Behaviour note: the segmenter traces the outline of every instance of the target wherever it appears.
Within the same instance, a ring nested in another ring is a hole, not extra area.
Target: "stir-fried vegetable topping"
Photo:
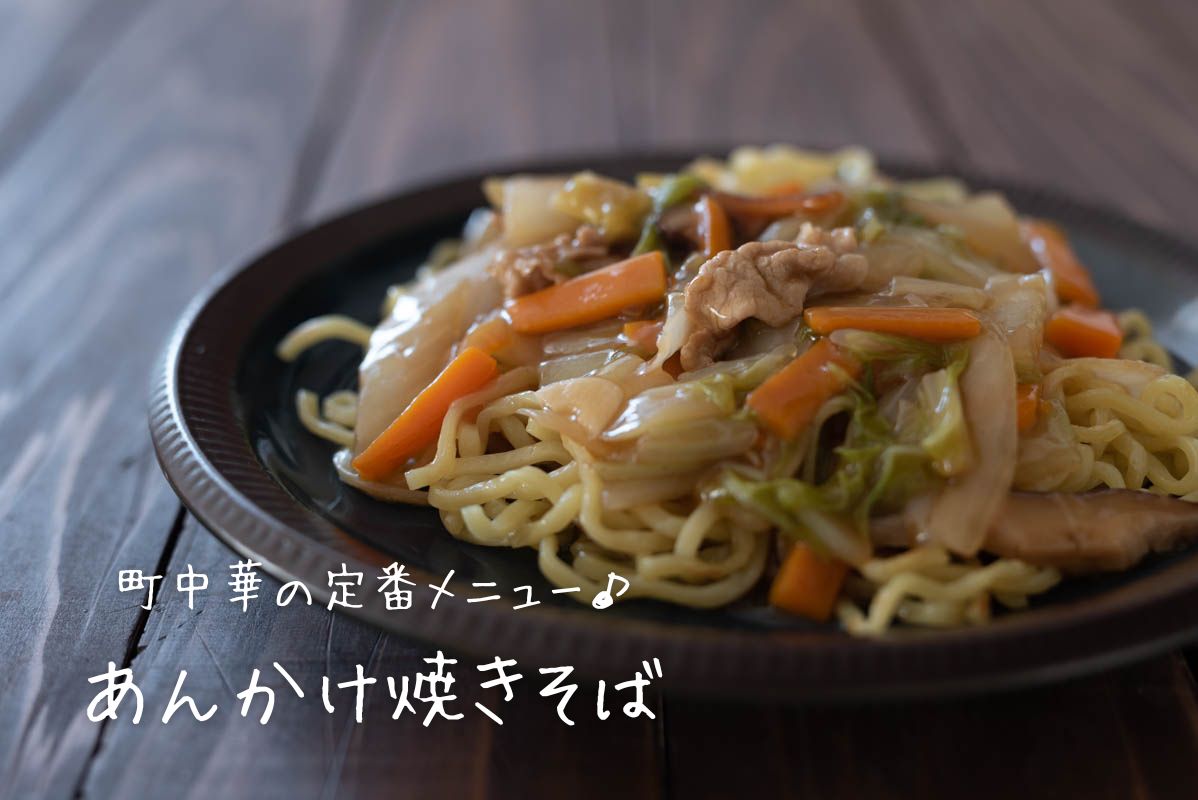
[[[709,258],[719,252],[730,249],[732,245],[732,234],[727,213],[720,201],[710,194],[705,194],[698,202],[695,208],[700,220],[700,235],[702,240],[704,257]]]
[[[1114,358],[1118,356],[1123,339],[1123,333],[1114,315],[1105,311],[1093,310],[1078,306],[1071,306],[1059,310],[1048,322],[1045,329],[1045,337],[1050,344],[1067,357],[1087,357]]]
[[[592,172],[582,172],[571,177],[553,197],[551,202],[555,209],[578,220],[595,226],[608,241],[631,239],[637,236],[647,215],[652,207],[652,200],[645,192],[621,182],[600,176]]]
[[[384,497],[422,500],[438,508],[452,534],[479,544],[534,546],[547,577],[587,593],[604,574],[627,572],[634,594],[707,607],[727,604],[767,582],[772,607],[820,621],[836,613],[849,631],[879,632],[893,620],[942,625],[987,620],[993,601],[1016,606],[1060,578],[1054,568],[1132,563],[1146,552],[1176,543],[1175,526],[1198,516],[1176,497],[1198,498],[1198,470],[1179,456],[1198,450],[1198,390],[1175,374],[1143,315],[1101,311],[1094,281],[1055,224],[1019,217],[1000,194],[973,192],[959,180],[898,181],[877,173],[871,155],[855,148],[828,154],[775,147],[738,149],[725,161],[702,159],[673,174],[639,175],[634,184],[594,174],[497,177],[483,186],[491,207],[475,213],[460,238],[436,249],[413,282],[390,290],[382,324],[349,337],[367,346],[358,394],[344,390],[318,404],[309,393],[295,407],[307,428],[342,447],[336,466],[344,481]],[[1123,515],[1115,534],[1078,524],[1102,487],[1155,501],[1139,516],[1140,501],[1101,503]],[[289,359],[313,341],[345,336],[344,327],[321,317],[293,336]]]
[[[818,621],[826,621],[831,614],[841,587],[848,572],[848,566],[845,562],[822,556],[813,549],[801,543],[796,543],[784,560],[770,588],[769,601],[774,607]]]
[[[801,213],[812,216],[826,215],[841,208],[846,201],[843,192],[833,190],[818,193],[796,192],[781,194],[770,194],[750,196],[721,192],[716,195],[720,203],[729,214],[736,217],[751,217],[770,219]]]
[[[1022,233],[1042,267],[1053,275],[1057,293],[1062,301],[1073,302],[1091,308],[1098,307],[1100,299],[1090,275],[1074,253],[1062,231],[1051,223],[1041,220],[1024,220],[1021,227]]]
[[[353,460],[352,464],[362,478],[369,480],[379,480],[394,472],[436,439],[441,423],[453,402],[484,387],[493,380],[498,370],[496,360],[475,346],[464,350],[438,375],[436,379],[413,400],[399,417]]]
[[[859,366],[855,371],[866,383],[859,384],[842,371],[833,391],[822,394],[816,412],[830,398],[847,390],[850,407],[842,444],[833,448],[835,458],[826,476],[814,483],[796,478],[751,480],[729,470],[723,478],[722,491],[743,505],[763,515],[783,531],[855,563],[868,548],[863,541],[873,510],[901,508],[909,499],[936,486],[941,480],[968,472],[974,466],[974,452],[965,419],[958,379],[968,362],[968,350],[958,346],[940,346],[879,334],[864,334],[854,343],[858,349],[840,348],[841,358],[846,351],[873,360],[865,370]],[[897,374],[908,375],[904,388],[889,390],[890,408],[884,413],[875,400],[878,383],[888,381]],[[826,345],[833,345],[821,339],[804,356]]]
[[[665,264],[660,252],[650,252],[572,279],[565,283],[514,299],[507,306],[513,329],[520,333],[543,333],[576,327],[608,318],[628,308],[660,301],[664,296],[666,288]]]
[[[1017,423],[1019,432],[1024,433],[1032,429],[1038,421],[1040,410],[1040,384],[1021,384],[1017,388],[1016,404],[1017,408]]]
[[[825,401],[841,392],[860,373],[860,363],[845,354],[827,340],[820,340],[751,393],[746,402],[766,427],[782,438],[793,439],[809,425]]]
[[[651,212],[644,222],[639,239],[632,252],[636,255],[664,249],[664,243],[659,225],[663,213],[689,199],[706,187],[706,183],[694,174],[682,173],[667,177],[653,191],[653,204]]]
[[[957,341],[974,337],[981,331],[981,323],[976,315],[966,310],[954,308],[898,307],[865,306],[851,307],[821,306],[807,309],[804,313],[804,321],[815,333],[826,334],[843,329],[852,329],[896,334],[933,342]]]

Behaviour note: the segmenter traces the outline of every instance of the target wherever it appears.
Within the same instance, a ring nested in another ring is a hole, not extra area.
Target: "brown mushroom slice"
[[[1198,504],[1147,492],[1121,489],[1079,493],[1011,493],[987,533],[981,549],[1001,557],[1017,558],[1036,565],[1054,566],[1073,574],[1128,569],[1150,552],[1170,551],[1198,536]],[[877,546],[907,547],[916,543],[915,526],[901,515],[891,515],[871,522],[871,538]]]

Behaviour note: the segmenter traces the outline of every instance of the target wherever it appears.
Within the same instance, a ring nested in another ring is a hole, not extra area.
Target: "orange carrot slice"
[[[1040,389],[1039,384],[1021,384],[1017,385],[1016,399],[1017,413],[1017,425],[1020,433],[1026,432],[1036,425],[1039,413]]]
[[[1045,340],[1066,357],[1090,357],[1113,358],[1118,355],[1122,345],[1123,335],[1115,316],[1109,312],[1074,305],[1062,308],[1052,316],[1045,327]]]
[[[477,347],[492,356],[512,343],[513,339],[513,332],[509,322],[499,315],[479,324],[470,331],[463,340],[464,347]]]
[[[854,329],[902,335],[927,341],[938,342],[956,341],[977,336],[982,331],[979,317],[964,309],[951,308],[899,307],[864,306],[856,307],[838,307],[826,306],[810,308],[804,312],[804,320],[813,331],[820,334],[826,334],[839,329]]]
[[[809,546],[801,542],[795,544],[783,562],[771,585],[769,593],[769,603],[778,609],[817,621],[826,621],[831,614],[848,570],[848,565],[842,561],[822,556]]]
[[[699,216],[699,230],[705,255],[709,258],[717,253],[731,249],[732,245],[731,228],[727,214],[716,198],[710,194],[704,194],[696,204],[695,209]]]
[[[666,289],[666,273],[664,260],[661,251],[652,251],[572,279],[564,283],[511,300],[506,307],[514,330],[520,333],[538,334],[571,328],[609,318],[630,307],[659,301],[664,297]]]
[[[774,218],[799,213],[814,215],[821,215],[840,208],[845,202],[844,194],[835,190],[825,192],[811,193],[800,192],[796,193],[750,196],[724,192],[715,192],[714,195],[727,213],[734,217]]]
[[[656,344],[664,323],[660,320],[638,320],[625,323],[622,329],[623,335],[638,349],[643,351],[652,352],[656,350]]]
[[[438,437],[441,424],[451,404],[458,399],[484,388],[497,374],[499,368],[495,359],[477,347],[467,347],[446,367],[368,447],[353,460],[353,465],[361,477],[367,480],[379,480],[387,477],[411,458],[418,454]]]
[[[851,379],[856,379],[861,373],[861,364],[826,339],[821,339],[810,348],[768,379],[747,396],[746,405],[755,412],[759,420],[772,432],[785,439],[793,439],[809,425],[824,402],[843,391]]]
[[[798,181],[787,181],[770,187],[763,192],[767,195],[786,195],[802,193],[805,187]]]
[[[1041,267],[1052,274],[1058,297],[1063,301],[1076,303],[1093,309],[1100,304],[1099,294],[1088,271],[1076,256],[1063,232],[1056,225],[1042,220],[1026,219],[1021,222],[1021,233]]]

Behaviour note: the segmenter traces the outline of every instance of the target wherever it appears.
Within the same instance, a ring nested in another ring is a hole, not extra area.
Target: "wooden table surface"
[[[0,0],[0,720],[0,795],[11,797],[730,797],[1191,797],[1198,794],[1198,698],[1184,652],[1045,689],[958,701],[845,708],[733,705],[654,695],[656,719],[581,721],[567,729],[527,678],[497,726],[470,705],[499,695],[466,676],[456,687],[466,718],[423,727],[373,695],[359,724],[345,695],[328,714],[317,698],[321,675],[347,681],[359,663],[374,677],[415,674],[430,650],[315,607],[254,603],[245,615],[220,592],[197,596],[194,610],[171,591],[147,614],[116,587],[120,569],[163,574],[168,587],[189,564],[221,586],[235,557],[183,511],[158,470],[145,428],[148,369],[183,306],[211,276],[326,213],[445,174],[530,156],[719,142],[861,143],[887,156],[976,170],[1059,188],[1190,237],[1198,191],[1198,5],[1164,0],[849,2],[653,2],[240,0]],[[84,714],[108,660],[132,668],[146,700],[146,719],[91,723]],[[239,716],[234,698],[257,666],[280,694],[269,725]],[[210,721],[159,720],[181,669],[199,707],[220,706]],[[269,665],[276,660],[307,689],[299,702]]]

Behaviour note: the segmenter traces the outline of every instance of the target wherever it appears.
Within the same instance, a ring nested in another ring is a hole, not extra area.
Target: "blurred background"
[[[477,725],[435,734],[357,725],[312,703],[263,728],[233,715],[227,679],[278,660],[312,676],[333,663],[369,662],[408,672],[424,650],[318,609],[190,609],[168,604],[145,616],[115,590],[118,568],[169,574],[187,564],[220,577],[234,556],[181,510],[158,470],[145,429],[146,376],[174,320],[204,283],[291,231],[341,209],[442,176],[539,156],[783,142],[812,146],[866,145],[886,159],[986,174],[1055,189],[1191,238],[1198,185],[1198,3],[1166,0],[804,0],[800,2],[677,0],[437,0],[0,0],[0,455],[0,787],[0,796],[245,796],[362,796],[392,791],[422,796],[530,796],[570,790],[656,796],[729,792],[728,750],[705,736],[715,730],[744,743],[737,758],[774,753],[757,782],[801,796],[1007,796],[1035,785],[1064,797],[1182,796],[1198,773],[1198,709],[1187,664],[1180,654],[1042,692],[938,706],[801,712],[678,704],[664,720],[586,739],[531,711],[499,735]],[[220,717],[200,729],[89,723],[81,714],[95,690],[85,682],[110,660],[148,673],[147,707],[160,710],[180,669],[189,669],[201,706],[223,697]],[[547,792],[528,763],[559,766],[554,792]],[[1060,724],[1029,726],[1036,714]]]

